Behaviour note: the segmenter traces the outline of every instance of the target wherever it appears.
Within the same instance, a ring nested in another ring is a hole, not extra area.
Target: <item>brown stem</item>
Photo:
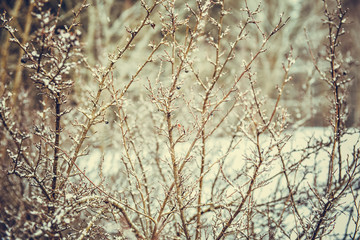
[[[111,60],[105,71],[101,76],[98,90],[95,98],[93,107],[91,111],[91,119],[87,119],[86,123],[85,123],[81,133],[80,134],[80,138],[79,142],[76,146],[73,156],[71,159],[70,164],[66,172],[68,178],[75,163],[80,154],[80,150],[82,147],[84,142],[87,137],[87,134],[90,128],[94,123],[98,115],[97,113],[98,109],[98,104],[100,100],[100,96],[101,96],[104,89],[105,82],[110,72],[113,68],[115,63],[119,60],[130,47],[135,38],[141,30],[146,24],[151,14],[155,8],[158,4],[156,1],[151,8],[147,9],[147,14],[137,29],[133,31],[131,31],[131,35],[129,39],[124,47],[118,51],[117,55]],[[121,94],[120,98],[125,94],[124,90]],[[66,179],[62,185],[68,180]]]
[[[202,140],[201,159],[200,173],[199,186],[198,200],[197,205],[198,203],[197,210],[197,220],[196,231],[196,235],[195,239],[201,239],[201,213],[202,197],[203,181],[203,177],[205,166],[205,156],[206,152],[205,141],[206,141],[205,134],[205,128],[204,128],[201,134]]]
[[[335,105],[334,123],[334,127],[333,146],[330,158],[329,167],[327,187],[327,193],[330,193],[333,181],[334,167],[334,162],[336,155],[336,148],[338,151],[338,165],[339,177],[338,181],[341,182],[342,175],[341,170],[342,164],[340,147],[341,127],[342,123],[341,118],[341,112],[342,104],[340,98],[340,92],[339,79],[336,66],[336,53],[337,47],[339,43],[340,32],[342,28],[343,20],[347,11],[343,12],[341,6],[342,5],[338,5],[339,12],[337,14],[339,18],[339,22],[336,28],[336,30],[333,34],[333,25],[328,23],[329,32],[328,36],[329,42],[330,67],[331,80],[329,82],[333,90]],[[328,11],[326,4],[325,7],[325,13],[327,17],[329,22],[332,22],[332,17]]]
[[[60,124],[61,118],[61,111],[60,94],[58,94],[55,100],[56,115],[55,116],[56,120],[55,125],[55,135],[54,152],[53,171],[52,190],[52,197],[54,201],[56,198],[56,193],[57,177],[58,160],[59,156],[58,155],[60,144],[60,136],[61,128]]]
[[[220,240],[225,234],[226,230],[230,227],[232,223],[242,210],[243,207],[246,201],[251,194],[253,190],[258,173],[261,166],[263,162],[263,159],[260,146],[260,134],[257,134],[257,152],[259,156],[259,161],[257,165],[256,163],[255,169],[253,174],[247,191],[241,202],[236,210],[231,216],[228,220],[225,225],[222,229],[220,233],[217,237],[216,240]]]
[[[327,212],[329,211],[332,205],[331,203],[333,202],[329,201],[325,204],[325,205],[321,214],[320,213],[320,218],[317,224],[314,232],[311,238],[313,240],[315,240],[320,229],[321,224],[322,226],[322,222],[323,222]]]

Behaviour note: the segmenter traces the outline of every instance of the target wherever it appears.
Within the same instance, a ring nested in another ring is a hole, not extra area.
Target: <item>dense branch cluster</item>
[[[22,1],[18,0],[11,10],[1,12],[1,29],[3,46],[0,95],[1,179],[0,236],[5,239],[295,239],[358,239],[360,217],[359,198],[359,130],[345,125],[349,115],[348,90],[353,79],[346,73],[353,61],[344,59],[341,49],[341,41],[348,13],[340,0],[323,1],[323,26],[327,28],[322,40],[325,45],[314,48],[312,33],[307,30],[303,33],[304,46],[312,69],[310,79],[300,79],[293,76],[307,70],[296,65],[301,53],[295,46],[280,45],[278,35],[282,36],[293,20],[282,13],[275,21],[264,22],[264,6],[250,1],[198,0],[185,1],[157,0],[124,1],[115,7],[124,9],[117,21],[99,13],[102,8],[111,13],[111,7],[101,0],[90,4],[85,0],[69,9],[67,0],[53,6],[50,2],[41,0],[28,3],[25,18],[16,17]],[[305,98],[315,81],[321,86],[327,109],[317,109],[326,118],[321,129],[305,127],[316,105],[291,98],[296,85],[302,84]],[[283,56],[273,56],[270,48],[281,49]],[[275,73],[262,71],[268,66],[279,70]],[[92,19],[97,13],[100,20],[97,26]],[[109,50],[111,40],[118,44]],[[6,58],[15,65],[4,64]],[[18,21],[26,21],[23,28]],[[309,107],[310,112],[300,112]]]

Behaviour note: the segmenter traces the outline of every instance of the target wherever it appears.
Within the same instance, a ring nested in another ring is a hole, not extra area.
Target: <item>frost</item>
[[[39,57],[38,53],[34,50],[31,52],[31,55],[34,57]]]
[[[43,79],[43,82],[45,86],[48,86],[49,84],[49,79]]]
[[[62,35],[62,37],[66,39],[71,37],[70,33],[68,32],[64,32]]]
[[[35,237],[39,237],[43,235],[43,231],[40,229],[39,229],[32,235]]]
[[[43,22],[46,24],[50,23],[48,22],[50,21],[48,16],[47,15],[44,19],[43,17]]]

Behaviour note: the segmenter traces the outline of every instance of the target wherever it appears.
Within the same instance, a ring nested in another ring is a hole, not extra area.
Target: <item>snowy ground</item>
[[[106,151],[104,155],[100,150],[94,151],[86,158],[81,159],[79,163],[80,168],[84,169],[89,177],[96,183],[100,181],[98,173],[100,160],[104,157],[103,168],[103,175],[106,177],[117,173],[123,166],[121,162],[121,148],[117,148],[120,150]],[[320,128],[303,128],[295,132],[290,133],[292,136],[283,149],[284,153],[290,152],[295,149],[300,149],[305,148],[309,141],[315,143],[316,139],[326,141],[331,138],[332,134],[330,129]],[[227,170],[226,172],[230,175],[239,171],[243,166],[243,159],[254,146],[250,141],[242,140],[235,150],[229,155],[224,166]],[[328,167],[328,154],[325,150],[321,150],[317,154],[312,156],[301,164],[310,168],[316,163],[316,168],[317,178],[326,182]],[[225,153],[228,146],[228,139],[224,139],[220,138],[208,143],[208,149],[211,149],[208,155],[209,166],[219,160]],[[358,130],[353,129],[354,134],[347,135],[343,140],[343,160],[351,156],[354,146],[359,147],[359,134]],[[265,185],[254,193],[257,199],[267,199],[274,191],[279,184],[283,184],[286,188],[284,181],[279,183],[277,177],[272,180],[266,181]],[[343,234],[346,226],[348,225],[349,213],[339,211],[333,233],[338,233]],[[264,167],[264,173],[261,179],[269,179],[281,170],[281,165],[279,161],[273,161]],[[211,180],[216,174],[219,164],[214,164],[209,172],[206,179]],[[340,202],[342,206],[346,205],[353,202],[352,196],[348,193]],[[309,174],[302,182],[304,188],[313,183],[313,175]],[[297,161],[302,155],[301,151],[291,153],[290,161]],[[236,191],[230,187],[226,193],[231,201],[232,196]],[[176,150],[182,156],[182,148],[187,150],[188,144],[184,142],[181,147]],[[210,195],[210,189],[204,189],[204,199],[207,199],[207,195]],[[354,228],[354,224],[350,223],[348,232],[352,232]],[[294,181],[304,176],[291,176]],[[311,215],[308,208],[304,214]],[[294,219],[288,219],[291,226]],[[166,152],[167,148],[162,148]],[[337,207],[339,210],[344,208]],[[267,140],[264,140],[265,145]]]

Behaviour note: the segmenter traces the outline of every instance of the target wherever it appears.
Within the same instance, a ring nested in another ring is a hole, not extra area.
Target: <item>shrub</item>
[[[347,12],[340,1],[324,1],[322,6],[327,34],[319,42],[313,26],[299,33],[297,25],[282,13],[277,19],[263,11],[264,7],[243,1],[190,1],[186,4],[167,0],[112,3],[97,1],[90,7],[85,0],[74,7],[62,1],[58,5],[43,0],[27,4],[25,17],[12,18],[4,11],[1,16],[3,50],[0,109],[1,131],[1,168],[4,173],[1,177],[1,233],[2,238],[45,239],[275,239],[356,238],[359,228],[359,156],[358,129],[345,126],[348,115],[347,94],[351,81],[347,71],[354,62],[340,51],[340,40],[345,31]],[[313,112],[322,113],[321,128],[303,127],[313,122]],[[295,35],[302,35],[302,43],[290,46],[289,41]],[[13,14],[21,12],[18,0],[13,7]],[[113,12],[114,7],[125,9],[120,16]],[[327,98],[329,102],[316,104],[308,99],[322,101]],[[113,37],[119,42],[112,52]],[[302,80],[311,66],[311,76]],[[296,65],[298,59],[303,65]]]

